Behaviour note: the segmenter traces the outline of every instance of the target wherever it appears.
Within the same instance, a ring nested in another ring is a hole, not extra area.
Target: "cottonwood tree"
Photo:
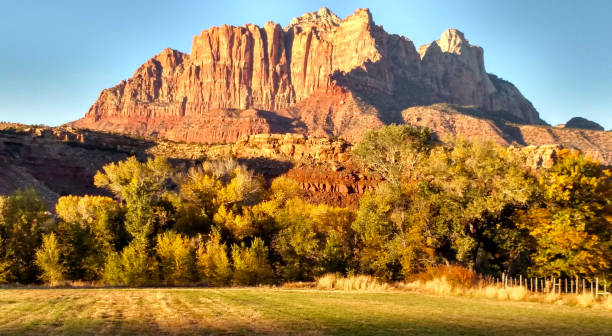
[[[361,271],[372,274],[380,278],[390,280],[397,280],[410,274],[416,273],[432,262],[421,227],[415,217],[411,217],[413,204],[412,195],[401,188],[388,184],[381,184],[374,193],[368,193],[362,197],[356,219],[352,225],[353,230],[359,235],[360,240],[359,259]]]
[[[537,276],[578,276],[591,278],[600,274],[609,272],[612,264],[612,172],[602,168],[599,163],[572,151],[564,150],[559,153],[557,163],[540,178],[540,185],[543,192],[543,201],[518,214],[515,219],[519,226],[528,229],[536,244],[532,257],[533,266],[529,269]]]
[[[413,172],[420,162],[426,158],[428,152],[434,144],[433,132],[430,129],[411,125],[397,125],[393,124],[378,130],[372,130],[366,133],[361,141],[356,146],[353,153],[365,168],[369,169],[379,174],[387,181],[394,186],[400,186],[403,179],[410,179]]]
[[[94,177],[94,184],[98,187],[108,189],[119,199],[126,204],[126,218],[125,225],[127,230],[134,239],[147,240],[147,236],[154,232],[156,228],[164,225],[166,217],[164,208],[160,204],[162,197],[166,191],[166,187],[173,174],[173,170],[165,158],[156,157],[153,159],[149,158],[146,162],[141,163],[134,156],[123,161],[106,165]]]
[[[232,246],[232,258],[234,267],[233,282],[238,285],[251,285],[272,283],[273,279],[273,270],[268,260],[269,249],[260,238],[255,238],[247,248],[244,243]]]
[[[64,251],[64,261],[68,267],[67,275],[72,279],[78,279],[90,281],[99,279],[102,274],[107,257],[118,248],[122,248],[126,244],[127,234],[123,226],[124,211],[118,202],[109,197],[99,196],[63,196],[58,201],[56,207],[56,213],[60,221],[55,229],[60,243]]]
[[[167,231],[157,235],[156,254],[159,260],[160,274],[160,280],[167,285],[186,285],[194,281],[194,267],[195,261],[192,252],[193,249],[189,238],[171,231]]]

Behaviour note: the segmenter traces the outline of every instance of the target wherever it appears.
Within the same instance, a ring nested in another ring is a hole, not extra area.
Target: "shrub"
[[[232,250],[232,258],[234,262],[234,266],[235,270],[233,278],[234,283],[240,285],[252,285],[270,283],[273,279],[273,271],[267,259],[268,255],[268,249],[260,238],[255,238],[250,247],[245,247],[244,242],[241,246],[233,245]]]
[[[227,245],[221,242],[221,235],[217,229],[213,229],[209,239],[204,246],[200,245],[196,253],[197,255],[197,267],[200,278],[208,284],[215,286],[221,286],[229,284],[232,276],[232,271],[229,259],[227,253]]]
[[[528,289],[522,286],[510,286],[505,288],[501,287],[491,286],[487,286],[485,289],[485,296],[492,298],[496,298],[502,300],[506,300],[508,299],[516,301],[520,301],[526,299],[529,295]]]
[[[161,280],[168,285],[184,285],[190,283],[193,279],[193,273],[194,259],[192,253],[192,248],[189,239],[172,231],[168,231],[158,235],[157,240],[156,252],[159,259],[160,273]]]

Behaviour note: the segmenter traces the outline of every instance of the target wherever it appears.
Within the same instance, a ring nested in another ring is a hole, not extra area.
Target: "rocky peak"
[[[306,13],[302,16],[293,18],[290,23],[286,29],[288,30],[295,27],[299,30],[307,31],[312,27],[316,27],[320,31],[330,31],[339,25],[342,20],[335,14],[326,7],[321,7],[318,11],[314,12]]]
[[[365,26],[368,26],[373,24],[374,23],[370,10],[366,8],[360,8],[355,11],[355,12],[344,19],[343,22],[351,22]]]
[[[571,119],[563,126],[566,128],[587,129],[585,130],[598,130],[603,131],[604,127],[593,121],[580,117],[575,117]]]
[[[467,40],[462,32],[456,29],[448,29],[443,32],[439,40],[436,41],[436,44],[440,47],[441,51],[446,53],[461,54],[463,46],[469,47],[470,45],[468,40]]]

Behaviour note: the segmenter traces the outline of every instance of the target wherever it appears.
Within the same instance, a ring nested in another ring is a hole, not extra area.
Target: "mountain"
[[[459,30],[451,29],[443,32],[440,39],[418,48],[406,37],[388,33],[374,22],[368,9],[361,9],[342,20],[326,8],[321,9],[294,19],[286,28],[270,21],[262,27],[251,24],[239,27],[226,25],[211,28],[194,37],[191,54],[165,49],[139,67],[131,78],[103,91],[84,117],[70,124],[76,127],[160,137],[174,140],[212,143],[233,142],[245,135],[264,133],[300,133],[315,136],[339,136],[351,141],[359,140],[365,131],[392,122],[403,122],[402,111],[411,107],[445,103],[472,107],[490,119],[521,124],[545,125],[532,105],[514,85],[486,72],[482,48],[471,44]]]

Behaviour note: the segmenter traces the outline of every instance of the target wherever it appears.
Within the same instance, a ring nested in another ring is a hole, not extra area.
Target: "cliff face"
[[[313,135],[343,136],[348,139],[358,139],[365,130],[387,123],[401,121],[401,110],[411,106],[444,102],[475,106],[514,121],[536,124],[542,123],[537,112],[513,85],[486,73],[482,48],[471,45],[461,32],[452,29],[444,32],[439,40],[417,49],[409,39],[388,33],[375,24],[369,11],[362,8],[343,20],[325,8],[296,18],[286,27],[270,22],[261,27],[250,24],[240,27],[229,26],[213,27],[194,37],[190,56],[172,49],[166,49],[142,65],[130,79],[102,92],[85,116],[72,124],[78,127],[159,136],[177,140],[204,142],[233,142],[245,135],[270,132],[295,132]]]

